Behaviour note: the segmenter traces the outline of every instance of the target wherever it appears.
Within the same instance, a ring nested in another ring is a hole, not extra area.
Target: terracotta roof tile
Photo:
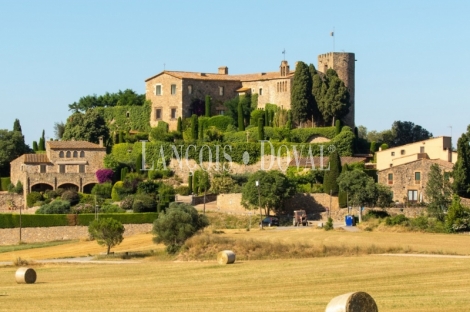
[[[106,149],[97,144],[85,141],[47,141],[48,146],[49,145],[50,149],[102,149]]]
[[[25,163],[50,163],[50,162],[46,154],[26,154],[22,155],[24,164]]]

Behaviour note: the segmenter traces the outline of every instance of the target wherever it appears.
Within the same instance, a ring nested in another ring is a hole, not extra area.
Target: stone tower
[[[349,113],[344,117],[342,119],[345,124],[353,128],[355,127],[355,53],[335,52],[329,52],[331,53],[322,54],[318,56],[318,65],[317,70],[318,70],[326,74],[326,71],[330,68],[335,70],[340,78],[348,89],[350,96],[350,104]]]

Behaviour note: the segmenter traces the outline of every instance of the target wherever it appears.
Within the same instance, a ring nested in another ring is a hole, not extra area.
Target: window
[[[391,152],[391,156],[395,156],[395,152]]]
[[[415,172],[415,184],[420,184],[421,176],[420,177],[420,172]]]
[[[173,84],[171,86],[171,95],[175,95],[176,93],[176,86],[177,85]]]
[[[65,173],[65,165],[59,165],[59,173]]]
[[[425,153],[425,148],[426,147],[422,146],[420,148],[420,153]]]
[[[46,173],[46,165],[42,164],[40,166],[40,173]]]
[[[222,96],[224,95],[224,87],[220,86],[219,87],[219,95]]]
[[[162,95],[162,86],[161,84],[157,84],[155,87],[155,95],[159,96]]]
[[[193,86],[192,85],[188,85],[188,94],[192,94],[193,88]]]
[[[80,158],[84,158],[85,156],[85,155],[84,151],[80,151]]]
[[[405,150],[401,150],[400,153],[401,155],[405,155]]]
[[[418,191],[416,190],[408,190],[408,201],[411,202],[417,202],[418,198]]]
[[[216,115],[224,115],[224,110],[220,109],[218,109],[216,113],[218,114]]]
[[[393,184],[393,173],[389,173],[388,176],[388,184]]]
[[[64,158],[64,153],[65,152],[61,151],[59,153],[59,158]]]
[[[66,153],[66,158],[70,158],[71,157],[71,153],[72,152],[68,151]]]
[[[85,173],[85,165],[79,165],[79,173]]]
[[[176,108],[171,108],[171,119],[176,119],[177,118],[176,115]]]
[[[262,95],[263,93],[263,89],[261,88],[259,88],[259,95]]]
[[[73,151],[73,157],[76,158],[78,157],[78,152],[77,151]]]
[[[162,110],[159,108],[158,107],[155,111],[155,120],[160,120],[162,119],[161,112],[162,114]]]

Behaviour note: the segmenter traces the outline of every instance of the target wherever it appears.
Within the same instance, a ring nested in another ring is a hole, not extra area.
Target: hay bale
[[[331,300],[327,306],[325,312],[378,312],[377,306],[373,298],[368,294],[364,292],[351,292],[336,297]]]
[[[35,283],[37,276],[35,270],[31,268],[24,267],[20,267],[16,272],[15,276],[17,284],[24,284],[22,283],[30,284]]]
[[[226,250],[219,252],[217,256],[217,260],[219,264],[233,264],[235,261],[235,254],[233,251],[229,250]]]

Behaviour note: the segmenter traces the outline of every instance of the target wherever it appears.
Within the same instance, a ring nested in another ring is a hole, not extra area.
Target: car
[[[262,225],[265,226],[271,227],[272,226],[279,226],[279,219],[278,217],[270,216],[265,218],[262,221]],[[260,228],[261,226],[261,221],[260,223]]]

